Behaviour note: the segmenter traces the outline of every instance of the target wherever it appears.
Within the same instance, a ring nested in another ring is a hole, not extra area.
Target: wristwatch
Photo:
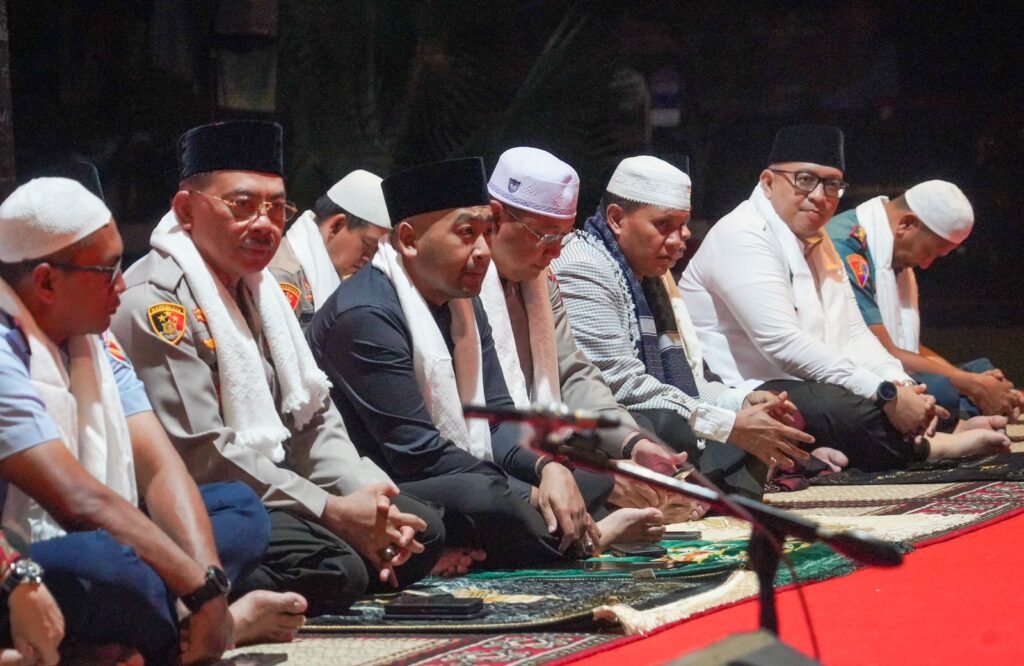
[[[211,565],[206,570],[205,583],[191,593],[181,597],[181,601],[192,613],[196,613],[209,601],[219,596],[227,596],[230,589],[230,582],[223,570],[216,566]]]
[[[875,403],[879,408],[883,408],[887,404],[896,399],[898,392],[897,386],[892,381],[882,381],[878,386],[875,395]]]
[[[15,561],[10,567],[8,574],[0,586],[0,597],[6,600],[16,587],[22,584],[42,584],[43,580],[43,570],[41,566],[29,559],[22,558]]]

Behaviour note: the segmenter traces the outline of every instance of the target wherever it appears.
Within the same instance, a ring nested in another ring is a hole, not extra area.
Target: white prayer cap
[[[45,177],[34,179],[17,188],[0,206],[0,262],[15,263],[47,256],[64,248],[86,237],[111,221],[112,215],[105,203],[76,181],[64,178]]]
[[[665,161],[652,156],[642,155],[624,159],[619,163],[606,188],[609,193],[634,202],[672,209],[690,210],[691,180],[686,173]]]
[[[968,237],[973,227],[974,217],[972,206],[961,190],[954,184],[940,180],[932,180],[915,185],[904,193],[908,205],[917,217],[931,230],[944,239],[958,245]]]
[[[505,151],[500,157],[493,171],[487,186],[489,194],[499,201],[522,210],[558,219],[573,219],[576,215],[580,180],[577,173],[572,167],[546,151],[530,147],[516,147]]]
[[[355,170],[345,176],[328,190],[327,195],[331,200],[351,214],[379,227],[391,230],[392,226],[381,186],[382,178],[365,170]]]

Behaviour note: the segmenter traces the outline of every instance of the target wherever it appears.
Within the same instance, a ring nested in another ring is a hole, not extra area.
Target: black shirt
[[[522,428],[514,422],[490,425],[494,464],[479,460],[442,435],[434,425],[414,373],[411,333],[395,290],[387,275],[368,265],[341,284],[315,316],[306,331],[315,359],[332,381],[331,396],[341,412],[351,439],[361,454],[371,458],[396,481],[408,481],[467,471],[499,474],[503,471],[532,485],[540,484],[535,469],[537,454],[519,446]],[[485,399],[488,405],[514,407],[496,354],[489,324],[479,298],[473,301],[481,345]],[[454,345],[450,331],[450,312],[447,306],[432,308],[435,322],[413,322],[417,325],[438,325],[450,352]]]

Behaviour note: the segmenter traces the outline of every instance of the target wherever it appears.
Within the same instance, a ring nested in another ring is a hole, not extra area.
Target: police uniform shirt
[[[303,329],[309,324],[315,313],[315,307],[313,294],[311,286],[288,238],[283,236],[278,249],[268,267],[280,287]]]
[[[31,382],[29,365],[30,351],[27,339],[10,316],[0,311],[0,461],[37,445],[60,439],[58,428],[46,411],[45,405]],[[120,347],[111,335],[104,335],[105,345],[126,417],[152,409],[144,387]],[[6,494],[6,482],[0,482],[0,507]]]
[[[290,510],[306,516],[320,517],[330,494],[345,495],[367,484],[390,481],[371,461],[358,457],[338,412],[330,399],[302,430],[295,427],[290,416],[282,415],[282,422],[291,434],[284,444],[287,458],[279,465],[258,451],[234,444],[234,431],[224,423],[220,402],[216,342],[178,264],[167,255],[154,249],[126,275],[127,287],[111,326],[142,379],[154,410],[197,484],[239,480],[252,487],[268,506]],[[281,414],[280,399],[275,372],[262,336],[259,319],[244,289],[238,302],[260,349],[266,378]]]
[[[869,249],[865,229],[859,225],[855,209],[851,209],[833,217],[826,226],[826,231],[833,242],[849,278],[859,309],[867,325],[879,325],[883,323],[877,300],[875,282],[875,270],[873,258]]]

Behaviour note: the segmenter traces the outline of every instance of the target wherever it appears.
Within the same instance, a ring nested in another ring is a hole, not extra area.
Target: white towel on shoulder
[[[329,297],[342,282],[328,252],[312,211],[306,211],[295,220],[285,236],[294,252],[312,289],[314,302],[314,309],[319,310]]]
[[[920,322],[916,276],[912,268],[905,268],[897,274],[892,265],[894,238],[884,206],[887,197],[876,197],[856,207],[857,220],[865,232],[874,267],[876,298],[885,328],[898,348],[915,353],[919,352]]]
[[[31,314],[8,284],[0,279],[0,308],[16,319],[29,344],[31,382],[57,427],[63,442],[73,455],[92,476],[134,505],[138,502],[132,445],[117,385],[100,335],[74,336],[67,341],[68,371],[59,350],[38,327]],[[14,530],[31,543],[65,535],[65,531],[34,499],[14,486],[9,486],[3,509],[3,525]]]
[[[557,352],[554,330],[554,323],[547,283],[548,277],[543,273],[532,280],[519,283],[528,319],[528,327],[533,367],[533,386],[527,388],[501,282],[493,261],[487,272],[480,297],[485,309],[491,327],[496,351],[511,396],[518,408],[529,408],[531,401],[543,405],[561,402]]]
[[[489,423],[482,419],[466,419],[462,412],[462,403],[486,404],[482,371],[481,346],[471,299],[453,299],[447,303],[451,314],[451,332],[454,343],[454,360],[424,298],[412,283],[404,268],[402,259],[391,244],[388,235],[379,240],[379,248],[371,263],[392,281],[411,333],[415,376],[434,424],[443,436],[481,460],[493,461]]]
[[[178,222],[174,212],[169,211],[151,235],[151,245],[171,256],[182,270],[191,292],[204,314],[216,343],[224,421],[236,434],[235,443],[259,451],[277,463],[284,459],[283,443],[290,435],[281,420],[265,375],[261,352],[245,319],[234,298],[214,275],[199,253],[190,236]],[[267,268],[258,273],[243,276],[242,282],[250,294],[261,323],[282,396],[281,410],[292,417],[295,428],[302,429],[323,406],[328,397],[330,384],[326,376],[317,366],[296,319],[277,283]]]

